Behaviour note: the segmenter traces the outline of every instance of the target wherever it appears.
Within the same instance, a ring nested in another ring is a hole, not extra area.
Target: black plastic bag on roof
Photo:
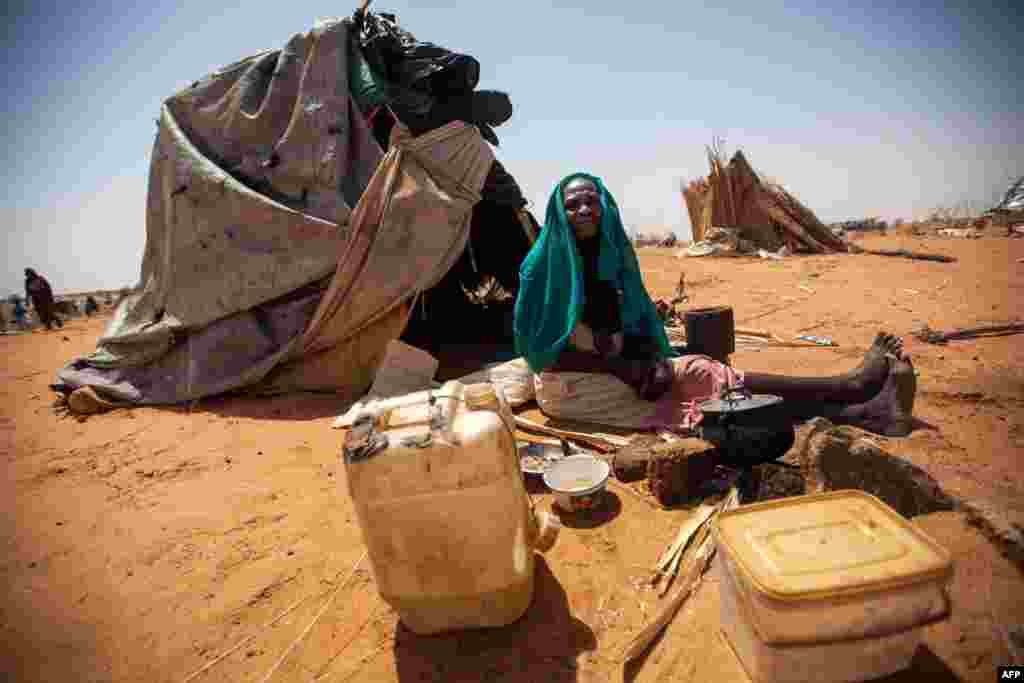
[[[356,40],[350,40],[348,44],[349,85],[350,91],[359,109],[365,114],[374,108],[388,103],[392,95],[389,85],[382,76],[375,72],[364,56]]]
[[[386,13],[373,14],[357,11],[353,18],[363,55],[372,68],[392,83],[426,92],[436,96],[448,96],[473,91],[479,80],[479,62],[472,56],[453,52],[433,43],[419,41],[409,32],[400,27],[394,14]]]
[[[359,39],[360,31],[355,19],[345,21],[350,34],[349,49],[349,77],[350,91],[361,111],[365,114],[377,106],[390,103],[396,110],[412,116],[426,115],[434,105],[435,99],[430,93],[397,84],[387,78],[380,66],[375,65],[361,47]]]
[[[509,119],[513,112],[511,100],[506,93],[490,90],[481,90],[454,96],[437,98],[430,109],[424,112],[413,111],[401,101],[391,103],[392,107],[398,117],[410,130],[415,136],[440,127],[454,120],[460,120],[477,126],[485,140],[495,146],[499,144],[498,139],[492,127],[500,125]]]

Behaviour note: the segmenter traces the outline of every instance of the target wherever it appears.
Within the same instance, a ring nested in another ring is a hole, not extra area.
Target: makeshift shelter
[[[708,147],[709,175],[692,181],[683,187],[682,191],[691,221],[694,242],[700,242],[708,236],[712,228],[726,228],[734,231],[741,247],[746,246],[748,250],[764,249],[774,251],[786,245],[792,251],[823,253],[848,251],[848,244],[837,236],[806,207],[780,185],[764,181],[754,170],[741,151],[737,151],[726,165],[719,144]]]
[[[1024,222],[1024,175],[1010,184],[1001,201],[985,214],[993,223],[1002,224],[1010,224]]]
[[[433,93],[422,82],[398,83],[367,116],[354,94],[349,69],[363,66],[358,21],[324,21],[307,34],[293,36],[282,49],[260,53],[218,71],[167,99],[162,108],[151,164],[140,288],[121,303],[93,353],[70,363],[57,374],[63,392],[87,388],[104,399],[129,404],[175,404],[239,389],[271,393],[302,390],[328,391],[355,399],[370,386],[388,343],[404,331],[418,297],[445,282],[448,291],[457,289],[467,268],[479,279],[491,274],[514,292],[518,285],[518,265],[531,246],[527,228],[535,228],[515,181],[499,166],[476,121],[460,121],[458,107],[430,114],[431,104],[455,96],[472,99],[475,76],[463,79],[462,91]],[[465,74],[467,59],[446,59],[452,55],[433,45],[434,81],[450,67]],[[402,91],[419,87],[419,105],[407,124],[391,112],[406,112]],[[389,115],[383,136],[379,122]]]

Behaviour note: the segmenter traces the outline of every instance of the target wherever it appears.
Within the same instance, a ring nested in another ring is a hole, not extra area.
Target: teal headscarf
[[[643,283],[637,258],[623,227],[619,211],[614,199],[598,177],[576,172],[562,180],[555,188],[548,202],[544,227],[520,268],[520,287],[514,310],[514,335],[516,352],[525,358],[533,371],[539,372],[551,366],[565,348],[582,312],[585,299],[582,261],[576,246],[575,233],[565,213],[562,188],[573,179],[586,179],[595,185],[599,193],[602,212],[599,238],[598,277],[623,291],[620,314],[625,334],[653,339],[660,358],[674,356],[663,326]]]

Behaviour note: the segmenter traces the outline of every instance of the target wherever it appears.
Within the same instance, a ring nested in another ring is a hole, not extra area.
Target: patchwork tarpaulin
[[[137,404],[178,403],[249,386],[266,391],[325,389],[356,396],[368,387],[388,341],[402,331],[413,297],[442,278],[464,249],[471,214],[494,156],[475,128],[456,122],[413,140],[399,128],[392,149],[384,157],[348,93],[348,30],[343,22],[325,22],[307,34],[294,36],[283,49],[257,55],[221,70],[168,99],[163,106],[151,163],[141,290],[123,301],[95,351],[60,370],[59,381],[72,387],[92,386],[103,397]]]
[[[389,150],[352,215],[352,234],[339,261],[337,271],[293,354],[298,360],[281,366],[264,385],[274,391],[309,389],[331,390],[355,399],[370,385],[389,340],[396,338],[404,327],[414,295],[433,287],[449,271],[464,250],[469,237],[471,213],[495,156],[475,127],[457,121],[413,139],[404,128],[396,127]]]

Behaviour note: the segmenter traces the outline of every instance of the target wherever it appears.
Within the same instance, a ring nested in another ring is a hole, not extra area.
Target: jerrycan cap
[[[376,417],[369,413],[364,413],[357,418],[346,436],[343,446],[343,456],[347,462],[355,462],[367,459],[388,446],[388,440],[387,436],[376,431],[375,427]]]

